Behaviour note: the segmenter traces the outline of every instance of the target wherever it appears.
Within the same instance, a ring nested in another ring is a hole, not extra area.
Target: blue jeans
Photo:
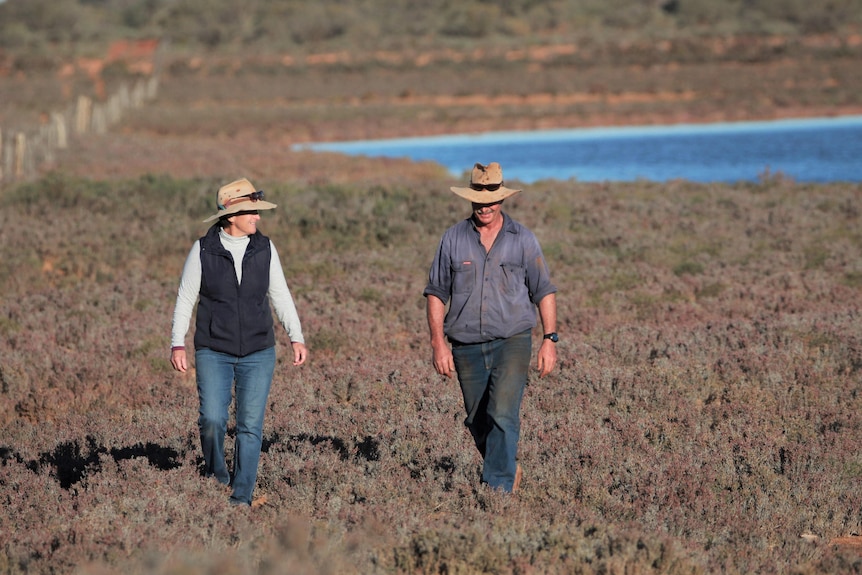
[[[231,504],[250,504],[256,481],[262,441],[262,429],[266,406],[275,366],[275,346],[243,357],[239,357],[207,349],[196,350],[196,375],[200,406],[198,422],[202,449],[205,462],[205,475],[214,477],[223,484],[232,486]],[[236,434],[232,481],[226,464],[224,444],[234,382],[236,397]]]
[[[520,409],[530,364],[532,343],[530,330],[511,337],[478,344],[453,344],[452,353],[462,392],[467,416],[465,422],[483,459],[482,481],[492,487],[511,492],[515,476],[517,451],[520,432]]]

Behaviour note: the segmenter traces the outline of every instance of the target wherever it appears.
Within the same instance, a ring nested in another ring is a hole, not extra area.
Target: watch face
[[[546,334],[545,337],[546,339],[550,339],[552,342],[557,343],[559,339],[559,338],[557,333]]]

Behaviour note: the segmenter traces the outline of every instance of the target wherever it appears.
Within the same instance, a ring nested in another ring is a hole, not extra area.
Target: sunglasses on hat
[[[264,190],[260,190],[255,192],[227,200],[224,204],[217,207],[220,209],[227,209],[228,206],[246,201],[250,201],[255,202],[264,199]]]

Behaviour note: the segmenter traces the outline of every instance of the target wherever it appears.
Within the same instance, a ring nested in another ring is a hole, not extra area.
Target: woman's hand
[[[308,351],[306,346],[302,343],[296,342],[291,342],[292,350],[293,348],[294,358],[293,365],[296,366],[302,365],[306,360],[308,355]]]
[[[174,369],[182,373],[186,373],[188,369],[187,357],[185,349],[181,348],[172,350],[171,355],[170,362]]]

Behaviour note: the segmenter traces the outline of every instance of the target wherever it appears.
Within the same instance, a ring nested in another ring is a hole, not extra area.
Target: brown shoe
[[[522,466],[517,463],[515,476],[512,489],[512,493],[516,493],[519,489],[522,478]]]
[[[257,508],[264,506],[268,501],[267,495],[261,495],[261,496],[254,498],[251,504],[252,509]]]

